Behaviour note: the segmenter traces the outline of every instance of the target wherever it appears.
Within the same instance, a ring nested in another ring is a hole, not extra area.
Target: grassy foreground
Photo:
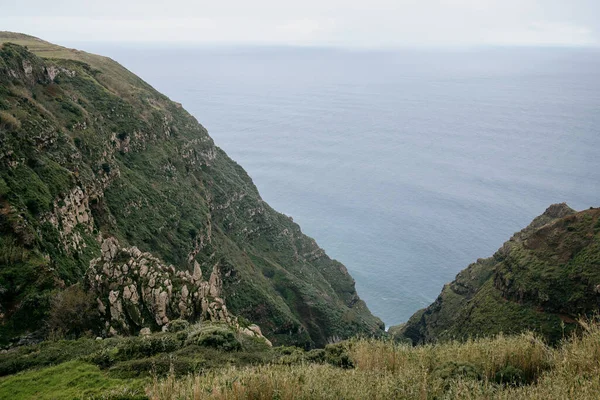
[[[563,341],[559,347],[551,347],[532,333],[442,343],[433,345],[414,346],[377,339],[356,339],[309,351],[293,347],[271,348],[240,335],[229,335],[225,327],[212,325],[191,326],[182,331],[153,334],[145,337],[116,338],[99,341],[87,339],[47,342],[37,345],[22,347],[0,355],[0,399],[104,399],[108,400],[217,399],[508,399],[597,399],[600,392],[600,320],[591,323],[581,322],[582,334]]]
[[[152,400],[173,399],[440,399],[598,399],[600,391],[600,323],[583,324],[584,334],[564,342],[560,347],[550,348],[532,334],[491,338],[416,347],[375,340],[358,340],[347,343],[346,347],[349,358],[344,368],[327,364],[301,362],[219,370],[200,375],[177,378],[173,376],[155,380],[146,390]]]
[[[46,341],[36,345],[22,346],[0,353],[0,399],[84,399],[95,398],[107,400],[138,400],[147,399],[145,388],[152,381],[152,377],[172,375],[183,376],[200,373],[204,371],[221,369],[225,367],[266,364],[278,358],[283,351],[270,348],[262,339],[240,334],[226,325],[205,323],[190,325],[185,321],[171,324],[171,331],[155,333],[146,336],[118,337],[101,340],[88,339]]]
[[[39,370],[29,371],[6,378],[0,379],[0,399],[36,399],[40,400],[81,399],[120,399],[139,400],[147,398],[144,392],[144,379],[123,379],[113,378],[109,376],[94,365],[78,361],[71,361],[59,365]]]

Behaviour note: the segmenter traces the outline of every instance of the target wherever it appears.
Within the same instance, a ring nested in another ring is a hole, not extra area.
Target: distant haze
[[[68,0],[54,2],[35,0],[23,1],[1,0],[0,29],[28,33],[53,42],[93,41],[116,42],[289,45],[358,47],[432,47],[497,45],[504,46],[597,46],[600,42],[600,2],[596,0],[373,0],[367,1],[345,0],[309,0],[290,2],[275,0],[235,0],[213,1],[177,0],[114,0],[94,1]]]

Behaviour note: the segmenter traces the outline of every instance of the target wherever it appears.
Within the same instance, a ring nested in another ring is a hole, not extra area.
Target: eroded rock
[[[135,247],[121,248],[116,238],[106,238],[101,245],[101,256],[91,261],[88,273],[88,281],[98,298],[98,308],[106,320],[109,333],[111,329],[118,333],[134,334],[144,328],[159,330],[174,319],[185,319],[193,321],[205,320],[225,322],[237,327],[237,319],[229,314],[222,295],[222,282],[218,263],[214,264],[209,280],[203,281],[200,266],[197,262],[193,262],[193,275],[186,271],[177,271],[149,253],[142,252]]]

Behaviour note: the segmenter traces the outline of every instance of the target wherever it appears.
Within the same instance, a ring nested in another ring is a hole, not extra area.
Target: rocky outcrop
[[[86,233],[91,233],[93,228],[93,219],[89,205],[90,196],[83,191],[81,187],[77,186],[61,199],[54,202],[54,211],[46,219],[58,229],[66,250],[68,251],[72,249],[77,250],[86,246],[84,241],[80,232],[75,231],[75,227],[81,225]]]
[[[76,75],[76,72],[68,69],[67,68],[59,67],[53,65],[49,65],[51,66],[46,67],[45,71],[50,81],[54,82],[55,78],[61,73],[64,73],[66,76],[73,77]],[[28,72],[31,73],[31,67]]]
[[[87,275],[89,285],[96,295],[98,309],[105,322],[105,331],[106,335],[133,334],[147,335],[155,330],[167,331],[172,321],[179,320],[187,320],[191,322],[205,321],[225,323],[242,334],[261,339],[268,345],[272,345],[270,341],[264,337],[259,326],[254,324],[244,327],[240,325],[237,318],[229,313],[222,297],[222,283],[218,263],[214,264],[208,280],[204,280],[200,265],[193,261],[193,271],[176,271],[173,265],[165,265],[161,260],[149,253],[140,251],[137,247],[121,248],[116,238],[108,238],[102,241],[101,250],[102,256],[92,261]]]
[[[213,264],[208,280],[204,280],[200,266],[196,261],[193,271],[177,271],[173,265],[167,265],[158,258],[147,252],[142,252],[136,247],[121,248],[116,238],[106,238],[101,244],[101,257],[92,260],[88,274],[88,283],[97,296],[98,308],[105,321],[107,332],[134,333],[143,328],[154,330],[161,329],[174,319],[205,320],[227,323],[236,326],[237,322],[236,318],[230,315],[222,297],[222,283],[218,263]]]

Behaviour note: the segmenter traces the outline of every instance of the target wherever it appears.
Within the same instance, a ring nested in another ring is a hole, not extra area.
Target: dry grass
[[[516,336],[498,336],[494,338],[416,347],[375,340],[358,340],[350,343],[350,355],[355,365],[355,369],[343,369],[323,364],[271,365],[240,369],[233,368],[177,379],[171,376],[163,380],[157,380],[146,390],[152,400],[173,399],[218,399],[222,400],[255,399],[478,399],[598,399],[600,391],[600,323],[582,323],[586,333],[580,337],[574,337],[558,348],[550,348],[531,334]],[[525,380],[517,384],[497,384],[497,375],[508,367],[521,371]],[[439,373],[448,370],[447,366],[466,366],[481,373],[476,376],[460,373]]]
[[[531,374],[535,374],[551,366],[553,355],[552,350],[532,334],[528,333],[518,336],[509,336],[499,335],[493,338],[486,338],[461,342],[451,342],[440,345],[430,345],[415,347],[408,345],[400,345],[374,340],[357,342],[351,348],[352,358],[359,369],[366,370],[384,370],[394,373],[418,366],[428,370],[433,370],[439,366],[452,362],[472,364],[480,367],[484,375],[492,379],[496,373],[506,366],[511,365]]]
[[[8,129],[14,129],[12,130],[18,129],[22,126],[19,120],[9,113],[5,111],[0,111],[0,126],[4,127]]]

